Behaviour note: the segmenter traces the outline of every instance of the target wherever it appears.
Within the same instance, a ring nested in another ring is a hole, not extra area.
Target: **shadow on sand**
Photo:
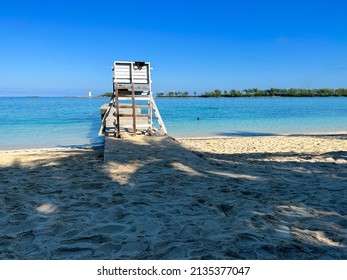
[[[301,154],[302,162],[292,161],[292,155],[284,153],[244,154],[192,153],[169,138],[148,138],[144,141],[116,140],[104,162],[101,148],[55,152],[55,160],[33,155],[30,165],[17,158],[12,164],[0,167],[0,259],[347,259],[347,227],[346,192],[347,170],[342,171],[335,162],[312,161],[315,155]],[[346,151],[318,155],[324,157],[347,158]]]

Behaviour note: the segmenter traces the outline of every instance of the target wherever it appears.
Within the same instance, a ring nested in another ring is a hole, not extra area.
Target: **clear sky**
[[[56,96],[75,95],[87,95],[89,89],[96,95],[112,89],[111,68],[114,60],[149,61],[154,69],[152,75],[154,91],[184,90],[200,92],[215,89],[228,90],[233,89],[283,87],[318,88],[327,87],[332,88],[347,87],[347,0],[316,1],[294,0],[274,1],[228,0],[198,1],[181,0],[169,1],[110,0],[76,1],[70,0],[20,1],[1,1],[0,8],[0,95],[52,95]]]

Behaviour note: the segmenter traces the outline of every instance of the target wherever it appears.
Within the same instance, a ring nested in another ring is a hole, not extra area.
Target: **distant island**
[[[347,88],[332,89],[328,88],[316,89],[308,89],[292,88],[286,89],[278,88],[262,89],[254,88],[252,89],[245,89],[241,91],[233,89],[229,91],[216,89],[213,91],[207,91],[203,93],[197,94],[195,91],[192,95],[189,91],[170,91],[165,93],[161,92],[156,93],[156,97],[163,98],[170,98],[175,97],[188,98],[201,97],[199,98],[218,97],[347,97]],[[112,97],[112,92],[106,92],[98,97]]]
[[[272,88],[263,90],[256,88],[251,89],[245,89],[241,91],[233,89],[229,91],[225,90],[224,91],[217,89],[213,91],[207,91],[198,95],[195,91],[192,96],[188,91],[180,92],[182,91],[171,91],[166,93],[162,92],[157,93],[156,97],[221,97],[330,97],[335,96],[337,97],[342,96],[347,97],[347,88],[331,89],[327,88],[317,89],[308,89],[292,88],[288,89],[276,88]]]

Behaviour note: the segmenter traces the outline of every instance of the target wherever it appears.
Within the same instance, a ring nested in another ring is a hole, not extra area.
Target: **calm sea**
[[[157,98],[156,102],[169,133],[172,137],[240,136],[332,132],[347,131],[347,98],[327,97],[329,98]],[[0,101],[0,149],[37,148],[83,146],[99,145],[103,144],[103,138],[98,136],[100,121],[99,107],[103,104],[108,102],[109,98],[55,98],[51,97],[29,98],[12,98],[2,97]]]

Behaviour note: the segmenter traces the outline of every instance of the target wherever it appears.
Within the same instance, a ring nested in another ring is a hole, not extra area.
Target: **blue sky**
[[[180,1],[136,1],[101,0],[97,1],[21,1],[11,0],[0,3],[0,96],[17,95],[87,95],[89,88],[96,95],[112,89],[112,77],[111,68],[114,60],[141,61],[150,61],[154,70],[152,74],[154,91],[184,90],[200,92],[208,90],[283,87],[318,88],[325,87],[334,88],[347,87],[347,2],[342,0],[319,1],[266,1],[235,0],[225,1]]]

